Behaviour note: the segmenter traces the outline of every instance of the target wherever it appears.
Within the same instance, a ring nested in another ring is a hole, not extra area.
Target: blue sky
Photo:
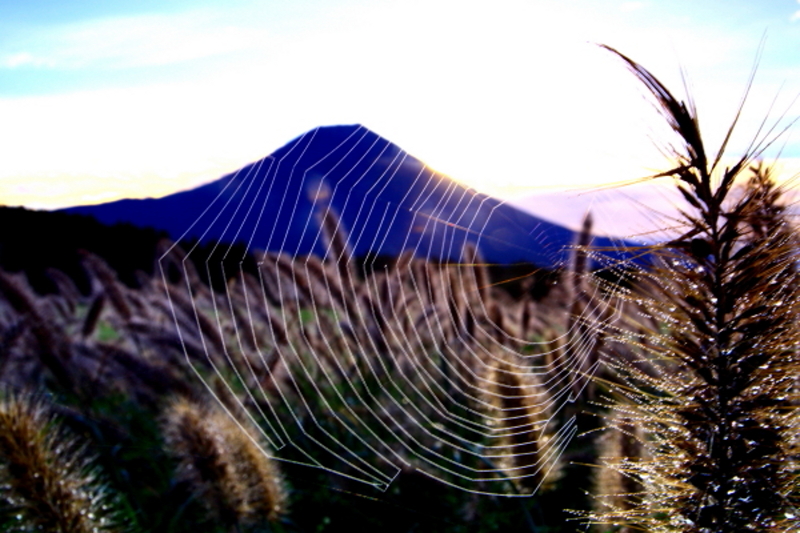
[[[736,109],[763,36],[765,42],[754,87],[732,153],[745,147],[777,95],[776,118],[800,92],[800,5],[795,1],[589,1],[502,0],[491,4],[468,0],[126,1],[0,1],[0,203],[49,208],[129,197],[158,196],[206,182],[264,156],[315,125],[361,122],[439,170],[492,194],[515,199],[556,187],[587,186],[634,179],[666,164],[650,140],[669,138],[635,82],[618,61],[593,45],[600,42],[615,46],[647,67],[677,92],[681,92],[681,68],[687,74],[709,145],[716,146]],[[783,143],[782,161],[790,173],[800,169],[800,136],[793,130]],[[796,117],[800,108],[793,106],[786,117]]]

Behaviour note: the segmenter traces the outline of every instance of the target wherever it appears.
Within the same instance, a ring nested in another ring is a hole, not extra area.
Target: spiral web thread
[[[225,271],[225,265],[205,263],[207,279],[219,271],[228,285],[205,287],[190,259],[196,248],[180,240],[160,258],[162,275],[187,361],[213,397],[243,429],[256,427],[269,446],[262,451],[277,460],[314,467],[386,490],[401,471],[415,470],[444,483],[473,493],[529,496],[550,479],[577,428],[569,407],[583,391],[598,362],[599,338],[591,323],[608,310],[607,300],[586,287],[575,267],[564,328],[543,341],[533,299],[512,300],[491,282],[479,250],[484,239],[499,239],[484,232],[489,219],[455,219],[422,204],[434,198],[422,196],[409,206],[403,199],[394,203],[371,193],[386,187],[394,177],[389,170],[363,196],[340,190],[310,168],[301,175],[301,193],[314,200],[312,213],[303,215],[299,197],[287,196],[273,177],[284,161],[271,156],[234,175],[193,225],[224,223],[225,242],[242,241],[258,261],[257,277],[245,271],[240,260],[238,272]],[[414,231],[440,233],[440,245],[424,250],[406,234],[403,251],[389,267],[369,259],[361,274],[353,249],[375,249],[388,237],[387,228],[400,211],[414,215]],[[305,216],[303,239],[310,238],[322,254],[298,255],[267,251],[286,249],[290,237],[273,224],[266,243],[255,239],[255,228],[272,223],[266,207],[271,194],[292,217]],[[464,208],[488,201],[486,196],[452,185],[446,194]],[[525,228],[531,241],[505,243],[517,247],[543,247],[534,228]],[[179,265],[183,277],[177,285],[166,278],[168,263]],[[380,213],[381,227],[359,228],[357,222]],[[356,224],[346,229],[342,220],[347,211],[354,209]],[[335,210],[329,199],[345,193],[344,207]],[[417,177],[420,183],[438,178],[425,169]],[[201,345],[204,357],[185,348],[190,342]],[[231,245],[217,244],[225,257],[236,252]],[[354,168],[337,168],[336,172],[351,173]],[[490,217],[503,215],[492,207]]]

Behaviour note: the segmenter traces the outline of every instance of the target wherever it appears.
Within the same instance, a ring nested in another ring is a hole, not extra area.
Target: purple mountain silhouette
[[[476,244],[486,261],[504,264],[527,261],[547,268],[560,264],[575,237],[572,231],[540,219],[466,187],[430,169],[392,143],[360,125],[320,127],[303,134],[269,156],[207,185],[158,199],[122,200],[99,205],[72,207],[63,211],[91,215],[105,223],[127,222],[140,226],[165,230],[176,240],[196,238],[202,241],[241,242],[253,249],[280,251],[295,254],[324,253],[319,214],[331,207],[337,214],[357,255],[378,254],[395,255],[412,247],[419,256],[447,259],[457,258],[467,242]],[[613,246],[611,239],[595,238],[594,245]]]

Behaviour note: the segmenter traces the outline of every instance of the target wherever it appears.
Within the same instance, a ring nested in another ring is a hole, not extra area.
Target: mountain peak
[[[566,248],[574,241],[574,232],[529,215],[498,200],[475,192],[436,172],[389,141],[360,124],[320,126],[297,137],[267,157],[207,185],[154,200],[126,200],[99,205],[70,208],[65,211],[93,215],[105,223],[126,222],[168,231],[175,241],[186,238],[244,243],[248,248],[284,252],[294,255],[324,254],[319,211],[333,208],[348,236],[349,244],[357,255],[378,254],[395,255],[412,248],[416,255],[444,260],[458,258],[467,243],[477,246],[486,261],[505,264],[522,261],[550,267],[563,263]]]

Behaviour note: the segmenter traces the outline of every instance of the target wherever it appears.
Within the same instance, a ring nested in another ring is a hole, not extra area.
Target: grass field
[[[769,128],[734,165],[722,169],[723,152],[706,153],[692,104],[678,100],[641,66],[613,50],[649,92],[679,140],[667,146],[670,167],[655,179],[670,180],[690,205],[673,240],[630,252],[646,255],[647,261],[618,263],[590,246],[590,219],[576,242],[570,262],[557,271],[525,270],[518,277],[484,263],[474,248],[466,247],[459,261],[443,263],[404,254],[377,268],[353,258],[334,212],[326,211],[323,224],[330,253],[325,259],[253,252],[246,268],[220,261],[193,263],[191,243],[160,242],[152,272],[124,280],[98,254],[82,253],[83,283],[57,270],[49,273],[54,292],[37,293],[23,273],[0,272],[0,382],[5,391],[0,407],[0,524],[8,531],[358,531],[376,527],[384,531],[610,531],[697,532],[796,531],[798,527],[798,313],[797,231],[768,168],[757,160],[781,132]]]

